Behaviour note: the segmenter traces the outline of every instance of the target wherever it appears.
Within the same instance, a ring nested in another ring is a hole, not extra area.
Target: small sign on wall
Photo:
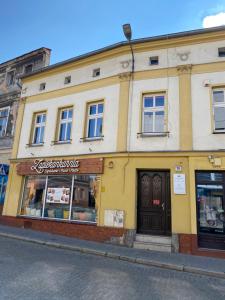
[[[124,211],[120,210],[105,210],[104,219],[104,224],[105,226],[114,227],[123,228],[124,224]]]
[[[179,194],[181,195],[186,194],[186,181],[185,174],[174,174],[173,178],[174,194]]]

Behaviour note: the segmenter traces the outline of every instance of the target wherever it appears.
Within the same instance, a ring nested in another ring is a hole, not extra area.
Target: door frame
[[[139,176],[140,172],[161,172],[168,173],[169,175],[169,182],[168,186],[169,190],[168,192],[169,196],[170,212],[170,231],[167,231],[165,228],[165,234],[161,235],[157,235],[159,236],[172,236],[172,213],[171,200],[172,196],[171,191],[171,170],[169,169],[154,169],[148,168],[144,169],[142,168],[140,169],[136,169],[136,232],[138,235],[138,210],[139,192]],[[167,214],[165,212],[165,219]],[[155,234],[148,234],[150,235],[154,235]],[[143,234],[145,233],[141,233],[139,234]],[[149,235],[147,234],[146,234],[144,235]]]

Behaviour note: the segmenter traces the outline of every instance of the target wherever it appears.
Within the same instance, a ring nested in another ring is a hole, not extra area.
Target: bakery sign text
[[[60,173],[79,173],[79,169],[80,163],[78,160],[51,160],[47,161],[42,159],[36,159],[31,166],[31,171],[34,171],[39,174]]]

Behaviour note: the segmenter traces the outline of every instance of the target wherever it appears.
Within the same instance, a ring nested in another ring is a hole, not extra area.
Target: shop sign
[[[5,164],[0,164],[0,175],[5,176],[7,176],[9,171],[9,166]]]
[[[81,174],[99,174],[103,173],[103,158],[92,158],[90,159],[82,159],[78,160],[76,159],[66,160],[60,159],[62,160],[53,160],[37,159],[33,161],[25,161],[17,164],[17,175],[46,175]]]
[[[34,161],[32,167],[31,165],[31,170],[34,171],[35,171],[39,174],[48,173],[53,173],[64,172],[68,173],[69,172],[78,173],[79,171],[80,162],[77,160],[64,160],[66,161],[61,160],[57,160],[53,161],[54,160],[47,161],[38,159]]]

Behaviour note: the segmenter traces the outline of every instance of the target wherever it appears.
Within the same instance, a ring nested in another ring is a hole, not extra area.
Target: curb
[[[221,272],[194,267],[176,264],[162,262],[151,260],[133,257],[116,254],[117,253],[106,252],[89,248],[84,248],[77,246],[72,246],[67,244],[63,244],[36,239],[21,236],[12,234],[2,233],[0,231],[0,236],[7,238],[14,239],[36,244],[43,245],[55,248],[74,251],[82,253],[110,258],[142,265],[161,268],[177,271],[207,276],[225,279],[225,272]]]

